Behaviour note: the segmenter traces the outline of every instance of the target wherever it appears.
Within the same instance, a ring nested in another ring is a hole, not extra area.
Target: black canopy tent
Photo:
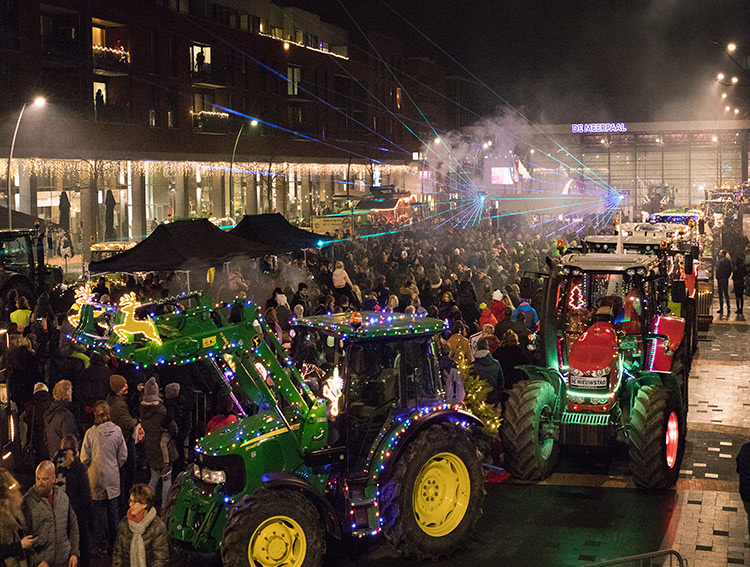
[[[91,263],[89,267],[89,273],[162,271],[175,270],[188,270],[195,267],[214,265],[238,257],[260,257],[269,253],[269,248],[261,243],[255,243],[233,236],[217,227],[207,219],[180,220],[160,225],[144,240],[132,248],[109,258]]]
[[[249,242],[267,246],[273,254],[278,254],[310,248],[317,248],[330,241],[329,237],[301,229],[292,225],[279,213],[271,214],[245,215],[236,227],[231,230],[229,234],[243,239]]]
[[[11,210],[12,220],[12,225],[14,229],[31,229],[36,228],[36,223],[39,223],[41,227],[59,227],[60,225],[49,220],[33,216],[14,209],[15,210]],[[0,229],[8,229],[8,210],[6,206],[0,206]]]

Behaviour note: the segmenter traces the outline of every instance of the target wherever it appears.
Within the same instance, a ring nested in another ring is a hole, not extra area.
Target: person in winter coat
[[[490,309],[492,313],[495,317],[498,323],[504,320],[505,316],[506,305],[504,299],[503,293],[499,290],[495,290],[492,295],[492,301],[490,305]]]
[[[517,367],[528,363],[527,350],[520,345],[519,337],[512,329],[508,329],[505,333],[500,341],[500,345],[494,353],[494,357],[500,362],[505,380],[505,389],[508,390],[516,383],[525,378],[525,374],[521,371],[517,369]]]
[[[133,435],[139,422],[130,414],[126,398],[128,391],[128,383],[125,377],[119,374],[113,374],[110,378],[110,391],[106,399],[110,409],[110,416],[113,423],[120,427],[126,444],[127,452],[127,459],[121,470],[120,510],[124,513],[127,508],[127,504],[124,500],[133,484],[136,470],[136,440]]]
[[[450,346],[444,342],[441,346],[441,354],[438,360],[439,364],[439,368],[444,380],[447,397],[448,400],[454,400],[461,403],[465,397],[465,392],[458,368],[456,364],[450,356]]]
[[[748,530],[750,530],[750,442],[743,444],[736,458],[736,471],[739,476],[739,491],[748,520]]]
[[[495,336],[494,331],[494,327],[490,324],[485,324],[482,329],[482,335],[487,341],[488,349],[493,356],[495,356],[495,353],[500,344],[499,339]]]
[[[129,508],[126,516],[120,523],[112,561],[112,567],[165,567],[168,559],[168,541],[166,528],[164,523],[159,517],[153,504],[153,493],[147,485],[137,484],[130,490]]]
[[[5,354],[5,361],[6,375],[9,386],[11,399],[23,408],[33,395],[33,385],[43,379],[39,369],[39,360],[35,353],[34,347],[32,342],[35,337],[30,334],[27,338],[19,333],[10,332],[8,336],[9,347]]]
[[[34,465],[50,458],[45,432],[45,423],[44,416],[51,402],[51,399],[47,385],[42,382],[37,382],[34,387],[31,406],[27,410],[24,417],[27,428],[28,437],[26,442],[31,444]]]
[[[206,435],[216,430],[222,429],[238,420],[237,416],[233,413],[234,407],[231,397],[228,395],[223,393],[219,395],[217,402],[217,413],[206,425],[205,435]]]
[[[485,303],[480,303],[479,307],[481,314],[480,313],[479,323],[480,329],[484,329],[485,325],[490,325],[494,328],[498,322],[491,310]]]
[[[466,335],[466,325],[460,321],[455,321],[451,327],[451,335],[447,342],[450,348],[450,358],[459,366],[467,365],[473,360],[470,343]]]
[[[120,474],[119,469],[127,460],[127,450],[121,429],[111,421],[109,404],[105,401],[99,401],[94,408],[94,426],[86,432],[81,451],[81,461],[87,466],[92,498],[96,517],[97,538],[100,549],[108,552],[113,548],[117,534],[118,512],[118,498],[120,494]]]
[[[93,413],[94,407],[97,402],[106,398],[109,390],[109,382],[112,372],[107,365],[107,361],[105,357],[97,353],[92,353],[90,360],[90,366],[83,371],[77,389],[77,396],[81,407],[80,418],[80,422],[83,432],[93,425],[94,421],[94,417]]]
[[[50,461],[44,461],[36,468],[36,482],[23,497],[22,508],[26,528],[36,539],[27,553],[29,565],[38,566],[44,561],[49,567],[77,567],[79,554],[79,540],[78,521],[66,493],[55,485],[55,465]]]
[[[5,567],[12,565],[21,565],[26,558],[26,553],[32,546],[37,539],[31,535],[24,535],[22,529],[24,522],[21,506],[22,496],[20,489],[20,485],[6,469],[0,468],[0,566]],[[7,561],[5,560],[14,560],[15,562]]]
[[[525,317],[525,323],[527,328],[531,333],[537,329],[538,317],[536,310],[530,305],[529,301],[525,299],[521,299],[519,304],[513,313],[512,319],[517,322],[519,313],[523,313]]]
[[[75,418],[68,405],[72,402],[72,383],[68,380],[61,380],[55,384],[53,391],[53,400],[50,404],[44,416],[45,426],[45,436],[49,455],[54,455],[60,447],[62,438],[68,435],[77,435],[78,430]]]
[[[744,296],[745,278],[749,268],[745,265],[743,256],[737,257],[735,267],[732,274],[733,286],[736,303],[736,314],[740,315],[743,313],[744,303]],[[727,310],[729,315],[730,308],[728,304]]]
[[[732,263],[728,251],[717,260],[715,271],[715,276],[717,280],[719,295],[719,300],[720,304],[719,315],[723,314],[724,306],[724,302],[726,299],[727,315],[729,315],[731,308],[728,287],[728,283],[732,273]]]
[[[500,364],[489,352],[487,340],[484,336],[477,341],[477,350],[473,364],[473,372],[481,379],[487,382],[493,391],[487,397],[488,402],[493,404],[499,402],[499,394],[504,388],[504,375]]]
[[[154,493],[160,478],[162,482],[161,504],[166,503],[166,496],[171,484],[171,464],[177,458],[177,453],[164,423],[167,411],[159,395],[158,381],[152,377],[145,383],[140,409],[141,422],[145,433],[146,451],[151,475],[149,486]],[[166,460],[162,449],[166,444],[168,456]]]
[[[94,525],[94,515],[88,475],[86,467],[79,458],[79,446],[77,438],[71,435],[63,438],[60,449],[52,460],[56,468],[56,480],[55,485],[65,491],[78,520],[80,556],[80,566],[85,567],[89,566],[89,534]]]

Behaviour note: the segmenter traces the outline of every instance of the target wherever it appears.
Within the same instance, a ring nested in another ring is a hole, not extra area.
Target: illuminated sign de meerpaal
[[[627,128],[624,123],[615,123],[609,122],[607,123],[592,123],[572,124],[571,127],[572,133],[596,133],[619,132],[627,132]]]

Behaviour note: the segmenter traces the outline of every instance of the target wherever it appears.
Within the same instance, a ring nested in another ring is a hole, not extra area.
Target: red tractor
[[[658,257],[638,254],[573,254],[564,255],[559,264],[550,265],[550,273],[542,276],[542,286],[535,291],[532,278],[524,278],[522,296],[541,296],[540,325],[537,348],[543,358],[538,366],[521,366],[527,378],[514,385],[507,400],[502,431],[508,469],[519,478],[541,480],[553,472],[561,445],[606,447],[615,440],[629,443],[632,475],[637,486],[649,488],[667,488],[676,481],[685,445],[688,375],[692,353],[685,339],[685,319],[665,314],[666,294],[670,293],[672,301],[679,303],[685,300],[685,281],[675,281],[668,287]]]

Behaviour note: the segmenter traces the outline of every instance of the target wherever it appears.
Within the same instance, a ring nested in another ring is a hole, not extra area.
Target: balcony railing
[[[205,111],[191,112],[193,126],[193,130],[208,133],[218,133],[223,134],[228,133],[229,125],[229,114],[220,112]]]
[[[200,64],[202,65],[193,67],[191,71],[191,80],[193,84],[197,83],[209,85],[223,86],[227,86],[227,72],[225,67],[216,66],[211,64]]]
[[[129,73],[130,63],[130,53],[124,49],[113,48],[97,45],[92,45],[93,57],[93,64],[95,69],[124,74]]]
[[[43,56],[61,61],[73,61],[78,62],[82,60],[82,51],[80,43],[76,40],[60,38],[46,35],[48,36],[42,36],[42,48]]]

